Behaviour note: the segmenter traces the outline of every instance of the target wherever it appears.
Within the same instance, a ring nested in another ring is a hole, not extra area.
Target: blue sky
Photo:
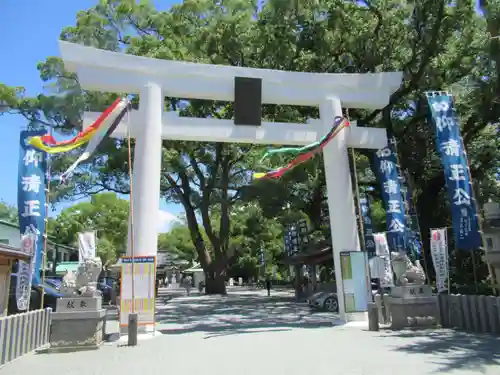
[[[42,91],[42,84],[36,68],[38,62],[45,60],[49,56],[59,56],[58,41],[60,33],[64,27],[75,24],[77,12],[91,7],[99,2],[95,0],[80,0],[76,1],[46,0],[41,1],[29,0],[2,0],[0,4],[0,28],[2,56],[0,60],[0,82],[12,86],[25,86],[28,95],[36,95]],[[15,204],[17,200],[17,183],[18,147],[19,131],[27,125],[22,116],[2,115],[0,119],[0,128],[2,132],[0,139],[0,157],[2,169],[2,182],[0,186],[0,199],[10,204]],[[182,206],[162,203],[161,208],[164,212],[159,216],[164,225],[162,229],[166,228],[174,217],[182,213]],[[157,0],[153,2],[164,9],[179,1],[165,0]],[[71,204],[60,204],[53,215]]]

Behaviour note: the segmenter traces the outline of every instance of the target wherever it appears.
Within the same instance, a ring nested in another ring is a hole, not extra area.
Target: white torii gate
[[[113,135],[117,137],[125,137],[128,124],[136,141],[133,174],[134,196],[134,246],[136,255],[157,255],[157,212],[159,208],[162,147],[162,139],[192,141],[295,145],[305,145],[318,140],[330,129],[335,116],[342,116],[341,107],[352,108],[378,109],[387,105],[391,94],[399,88],[403,74],[399,72],[368,74],[330,74],[295,72],[170,61],[111,52],[61,41],[60,50],[66,69],[77,74],[83,89],[107,92],[140,94],[140,110],[131,112],[129,125],[126,117]],[[341,277],[340,252],[345,251],[359,251],[360,247],[348,158],[347,147],[379,150],[387,145],[386,129],[358,127],[352,122],[350,127],[340,132],[324,149],[324,158],[333,250],[340,318],[344,321],[366,319],[366,314],[345,314],[343,288]],[[321,119],[311,119],[305,124],[263,122],[261,126],[249,126],[235,125],[232,120],[189,118],[180,117],[174,112],[163,112],[165,96],[192,99],[204,99],[224,101],[234,101],[234,77],[260,78],[262,82],[262,104],[319,106]],[[98,113],[85,113],[84,121],[87,125],[98,117]]]

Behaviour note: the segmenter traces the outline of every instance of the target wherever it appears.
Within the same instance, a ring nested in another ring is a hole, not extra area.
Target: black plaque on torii
[[[240,77],[234,77],[234,125],[260,126],[262,122],[262,79],[258,78]]]

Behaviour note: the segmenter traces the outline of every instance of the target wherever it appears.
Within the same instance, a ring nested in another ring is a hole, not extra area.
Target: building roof
[[[306,249],[291,256],[287,256],[283,257],[282,262],[287,265],[300,265],[304,264],[309,265],[322,263],[333,258],[333,254],[331,245],[322,242],[317,244],[312,244]]]
[[[194,263],[193,266],[183,271],[184,272],[204,272],[203,268],[201,267],[200,263]]]
[[[63,275],[67,272],[72,272],[76,273],[78,269],[79,265],[79,262],[61,262],[56,265],[56,274],[60,275],[62,274]]]
[[[28,259],[31,257],[30,256],[16,248],[8,245],[2,244],[0,244],[0,256],[2,257],[6,257],[12,259]]]
[[[47,244],[49,245],[56,246],[61,249],[71,251],[75,251],[75,253],[78,249],[74,247],[71,247],[66,245],[58,244],[53,241],[56,238],[53,236],[48,236]],[[16,229],[20,231],[20,226],[17,224],[2,220],[0,220],[0,226],[2,225]]]

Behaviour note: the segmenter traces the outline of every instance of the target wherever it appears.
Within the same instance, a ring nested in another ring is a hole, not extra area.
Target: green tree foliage
[[[181,260],[185,260],[191,263],[197,261],[198,255],[194,246],[191,240],[190,228],[186,224],[180,223],[174,223],[169,232],[159,234],[158,249],[161,251],[166,251],[173,255],[177,256]]]
[[[450,225],[450,218],[442,170],[435,148],[432,126],[428,123],[424,92],[428,90],[449,90],[455,95],[465,146],[469,154],[472,174],[478,185],[480,202],[500,196],[499,187],[495,180],[500,165],[498,127],[500,104],[498,97],[500,82],[499,0],[480,0],[481,14],[477,13],[475,1],[420,0],[416,1],[383,0],[379,1],[312,0],[292,1],[270,0],[261,5],[257,1],[227,0],[223,4],[207,0],[188,0],[165,11],[158,11],[148,3],[125,0],[101,0],[98,6],[78,13],[76,25],[63,30],[62,39],[115,51],[157,58],[296,71],[339,73],[403,72],[403,84],[391,97],[387,106],[378,110],[351,109],[349,115],[363,125],[386,127],[397,138],[402,168],[410,171],[424,242],[428,243],[428,228]],[[315,226],[318,222],[317,197],[325,195],[323,172],[319,158],[295,171],[289,177],[248,193],[241,188],[248,184],[248,170],[253,169],[260,150],[252,146],[174,142],[164,142],[162,194],[166,200],[184,205],[191,239],[208,277],[207,292],[224,292],[223,278],[231,256],[230,244],[232,208],[242,195],[248,194],[252,199],[267,197],[263,210],[270,218],[289,204],[298,206],[296,212],[307,215]],[[60,95],[25,98],[21,88],[0,87],[0,101],[6,102],[12,112],[20,112],[32,122],[47,124],[63,132],[74,132],[81,129],[81,113],[85,110],[102,110],[116,96],[80,91],[75,76],[65,71],[59,59],[50,57],[38,67],[49,91]],[[109,140],[101,149],[101,154],[81,167],[71,185],[57,191],[59,199],[90,195],[105,190],[128,194],[127,151],[122,142]],[[166,110],[180,110],[184,116],[231,118],[231,104],[195,100],[182,102],[177,98],[167,98]],[[318,115],[318,109],[269,105],[262,110],[266,120],[299,122]],[[75,158],[70,154],[57,159],[54,170],[61,171]],[[369,166],[372,162],[372,152],[361,152]],[[471,266],[462,259],[458,269]],[[218,211],[217,224],[213,219],[212,211]],[[200,216],[202,229],[196,220]]]
[[[265,218],[260,208],[256,203],[235,206],[231,213],[231,224],[228,249],[228,276],[235,277],[256,278],[261,268],[260,261],[260,251],[264,252],[266,261],[270,265],[277,263],[283,248],[283,227],[277,220]],[[198,254],[190,238],[190,227],[185,223],[176,223],[168,233],[159,234],[159,250],[165,250],[181,259],[191,262],[197,261]],[[211,212],[214,229],[219,230],[220,214],[216,211]],[[202,228],[199,228],[205,241],[209,242]],[[213,249],[208,245],[209,252],[213,255]]]
[[[103,264],[110,264],[116,261],[117,257],[125,253],[126,249],[128,228],[129,202],[126,200],[118,198],[116,194],[112,193],[101,193],[93,196],[89,202],[78,203],[68,208],[64,209],[51,226],[51,233],[56,243],[65,244],[71,246],[78,246],[78,240],[77,233],[81,232],[93,230],[97,231],[97,253],[101,258]]]
[[[0,220],[10,223],[14,224],[18,224],[18,211],[16,207],[8,204],[2,201],[0,201]]]
[[[260,264],[261,252],[263,252],[266,264],[272,265],[278,262],[283,249],[283,226],[277,219],[271,218],[267,218],[263,215],[260,206],[254,203],[240,205],[234,206],[231,216],[230,251],[229,274],[234,277],[255,278],[259,277],[259,272],[263,272],[263,265]]]

